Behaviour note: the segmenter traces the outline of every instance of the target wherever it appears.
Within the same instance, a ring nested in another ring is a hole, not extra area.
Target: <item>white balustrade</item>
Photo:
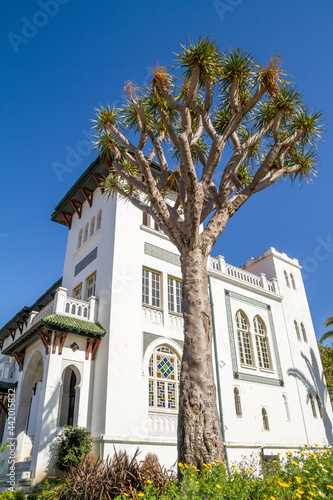
[[[28,321],[28,329],[44,317],[53,313],[59,314],[84,320],[91,322],[95,322],[97,319],[97,299],[93,296],[87,301],[80,300],[72,297],[67,296],[67,289],[60,287],[56,290],[55,298],[40,311],[39,312],[33,311],[30,314]]]
[[[184,320],[183,322],[183,317],[184,316],[180,315],[173,314],[169,312],[168,316],[169,318],[169,325],[170,327],[178,329],[183,330]]]
[[[209,269],[216,271],[222,274],[226,274],[231,277],[241,281],[245,282],[254,286],[262,288],[274,293],[278,293],[276,284],[276,280],[267,280],[265,273],[260,273],[260,275],[256,275],[249,272],[226,263],[225,264],[224,257],[220,256],[216,258],[210,257],[208,263]]]
[[[158,324],[163,325],[163,312],[160,310],[156,309],[143,305],[142,308],[143,320]]]
[[[173,437],[177,437],[177,422],[178,418],[177,414],[170,414],[155,412],[157,413],[149,412],[149,435],[161,435]]]

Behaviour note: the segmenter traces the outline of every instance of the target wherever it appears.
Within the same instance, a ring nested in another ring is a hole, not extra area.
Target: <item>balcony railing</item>
[[[97,321],[97,299],[93,296],[86,301],[67,296],[67,288],[59,287],[56,292],[54,300],[48,304],[38,312],[32,311],[29,316],[27,328],[29,328],[47,315],[54,313],[71,317],[84,320],[89,322],[93,322]]]
[[[276,279],[267,280],[266,275],[263,273],[256,275],[249,272],[226,263],[223,257],[219,256],[220,257],[214,258],[210,257],[208,264],[209,269],[213,270],[226,275],[236,280],[244,282],[250,285],[264,289],[274,293],[279,293],[278,284]]]

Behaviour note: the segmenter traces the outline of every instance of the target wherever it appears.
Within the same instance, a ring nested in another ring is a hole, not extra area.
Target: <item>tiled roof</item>
[[[55,325],[61,327],[66,327],[69,329],[79,330],[84,332],[102,336],[106,333],[99,323],[93,323],[83,320],[53,313],[41,319],[44,324]]]
[[[78,319],[68,316],[53,313],[46,316],[34,324],[12,343],[2,351],[3,354],[8,355],[12,355],[14,351],[19,351],[24,349],[38,338],[38,334],[43,328],[58,330],[87,337],[100,337],[104,336],[106,332],[99,323],[92,323],[84,320]]]
[[[9,389],[15,389],[17,385],[17,383],[8,382],[0,381],[0,392],[5,392]]]

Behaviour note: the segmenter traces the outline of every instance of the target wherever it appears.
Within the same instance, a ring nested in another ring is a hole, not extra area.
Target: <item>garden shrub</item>
[[[63,431],[56,439],[54,444],[55,446],[55,467],[60,470],[69,470],[70,467],[78,467],[80,464],[84,456],[91,451],[93,441],[91,432],[85,428],[77,427],[65,426]]]

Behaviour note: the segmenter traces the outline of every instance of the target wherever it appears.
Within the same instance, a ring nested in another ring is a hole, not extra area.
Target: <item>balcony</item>
[[[44,317],[53,313],[83,320],[93,323],[97,321],[97,305],[98,299],[93,296],[86,301],[67,296],[67,288],[59,287],[56,291],[54,299],[42,309],[39,312],[35,311],[31,311],[28,321],[27,329],[28,329]]]

